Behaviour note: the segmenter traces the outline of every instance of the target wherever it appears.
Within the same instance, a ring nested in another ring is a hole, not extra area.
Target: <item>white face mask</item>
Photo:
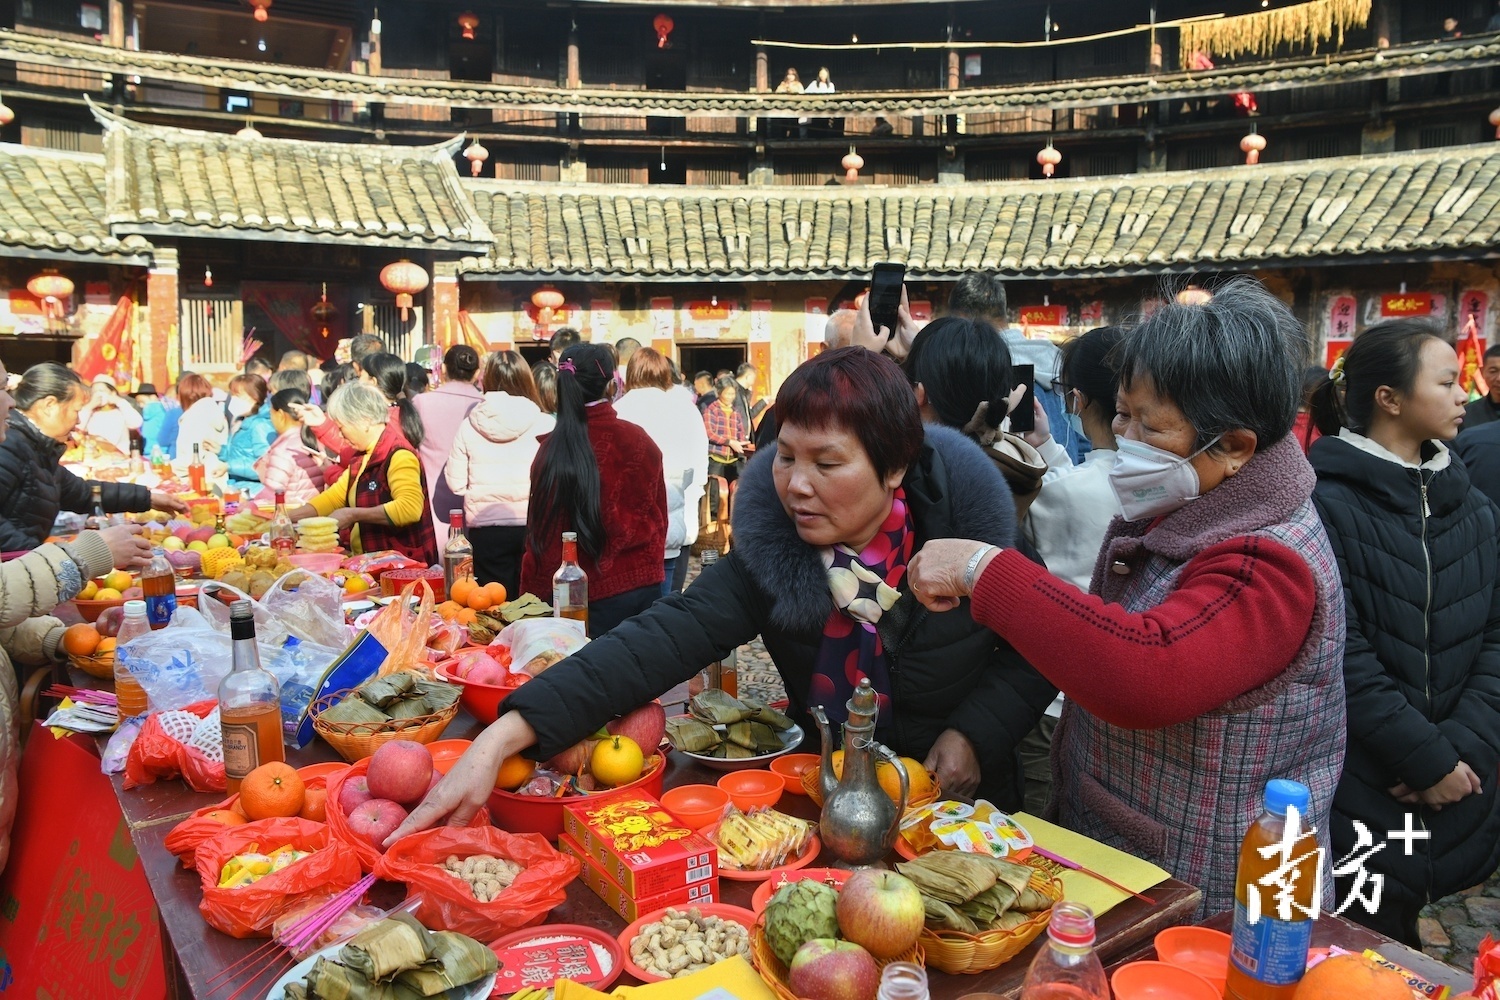
[[[252,412],[253,408],[251,401],[242,397],[232,397],[228,404],[228,410],[231,415],[237,418],[242,418],[247,416]]]
[[[1191,461],[1219,441],[1219,436],[1186,458],[1142,442],[1121,437],[1117,439],[1117,459],[1109,474],[1109,482],[1120,503],[1124,519],[1134,522],[1170,514],[1199,497],[1200,481]]]
[[[1083,420],[1080,408],[1079,412],[1074,412],[1074,407],[1080,407],[1079,397],[1075,391],[1069,393],[1065,401],[1065,417],[1068,425],[1076,436],[1081,439],[1086,437]]]

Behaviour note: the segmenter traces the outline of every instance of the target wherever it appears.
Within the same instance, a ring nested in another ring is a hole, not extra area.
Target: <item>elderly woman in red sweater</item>
[[[620,419],[609,399],[615,369],[612,352],[602,345],[582,342],[564,351],[558,365],[556,427],[542,438],[531,468],[531,503],[521,575],[522,590],[550,598],[553,576],[562,562],[562,532],[577,533],[580,565],[588,576],[589,634],[596,637],[650,606],[660,594],[668,514],[661,452],[643,428]]]
[[[1205,891],[1199,914],[1231,909],[1240,840],[1260,812],[1268,778],[1297,779],[1312,791],[1306,817],[1324,847],[1324,905],[1331,903],[1328,826],[1333,795],[1342,769],[1346,736],[1342,665],[1345,622],[1339,569],[1311,498],[1315,476],[1291,430],[1299,403],[1305,335],[1288,307],[1251,279],[1226,283],[1206,305],[1168,305],[1128,334],[1121,344],[1115,431],[1119,454],[1109,479],[1123,510],[1107,531],[1088,595],[1009,548],[955,539],[930,540],[910,565],[911,588],[931,610],[950,610],[970,595],[972,617],[1007,640],[1068,698],[1052,744],[1053,812],[1070,828],[1152,861]]]

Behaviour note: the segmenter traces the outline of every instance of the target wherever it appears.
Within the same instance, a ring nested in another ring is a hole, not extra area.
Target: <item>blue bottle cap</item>
[[[1289,807],[1295,807],[1301,815],[1306,815],[1310,797],[1310,790],[1300,782],[1284,779],[1271,779],[1267,784],[1265,792],[1264,803],[1266,811],[1279,816],[1286,816]]]

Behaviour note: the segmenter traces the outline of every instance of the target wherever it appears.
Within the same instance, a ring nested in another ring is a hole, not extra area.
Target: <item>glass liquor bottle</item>
[[[285,492],[277,491],[274,495],[274,511],[269,533],[271,547],[279,559],[289,557],[295,549],[297,540],[294,526],[286,509]]]
[[[102,499],[102,485],[96,481],[92,486],[91,497],[92,511],[86,520],[86,529],[98,531],[110,526],[110,521],[103,508]]]
[[[219,685],[218,695],[228,794],[237,793],[243,777],[260,765],[285,759],[279,685],[274,675],[261,667],[256,644],[252,601],[238,600],[231,605],[232,670]]]
[[[190,487],[192,491],[200,495],[205,493],[205,468],[201,459],[199,443],[194,443],[192,460],[188,468]]]
[[[553,617],[567,618],[582,621],[587,632],[588,618],[588,580],[585,572],[578,563],[577,548],[577,536],[575,532],[563,532],[562,537],[562,563],[553,578]]]
[[[474,576],[473,563],[473,547],[466,535],[463,510],[459,509],[449,511],[450,534],[444,550],[443,558],[445,594],[451,595],[456,582],[466,579],[473,580]]]

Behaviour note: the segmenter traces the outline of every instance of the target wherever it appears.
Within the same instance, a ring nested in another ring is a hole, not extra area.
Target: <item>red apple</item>
[[[584,740],[572,746],[545,763],[545,768],[567,774],[574,775],[587,771],[587,766],[597,740]]]
[[[339,796],[339,807],[345,816],[351,816],[358,807],[374,798],[369,790],[366,776],[345,780],[342,785]]]
[[[372,799],[358,806],[348,819],[354,834],[366,840],[378,849],[382,847],[383,841],[403,823],[408,815],[406,809],[396,802],[383,799]]]
[[[395,740],[382,745],[371,758],[366,775],[370,792],[375,799],[385,799],[404,804],[411,804],[421,800],[427,791],[433,772],[433,760],[430,752],[424,745],[408,740]]]
[[[920,890],[909,878],[892,871],[864,869],[853,873],[840,890],[836,907],[839,926],[844,938],[862,946],[877,958],[892,959],[908,951],[916,942],[924,926],[925,912]]]
[[[121,597],[126,600],[140,600],[144,598],[144,594],[143,589],[139,586],[132,586],[123,591]]]
[[[499,686],[505,686],[509,680],[509,673],[507,669],[487,655],[483,655],[471,663],[464,677],[466,681],[481,684]]]
[[[807,941],[796,952],[790,965],[789,986],[795,995],[806,1000],[874,1000],[878,991],[881,973],[873,957],[861,946],[846,941],[823,938]]]
[[[431,780],[426,791],[423,796],[423,799],[440,783],[444,775],[436,770],[434,770]]]
[[[606,729],[611,735],[623,735],[633,740],[647,756],[651,755],[660,744],[665,734],[666,714],[660,702],[654,700],[607,724]]]
[[[115,606],[102,611],[96,621],[95,626],[102,637],[116,637],[123,623],[124,617],[124,611],[122,606]]]

